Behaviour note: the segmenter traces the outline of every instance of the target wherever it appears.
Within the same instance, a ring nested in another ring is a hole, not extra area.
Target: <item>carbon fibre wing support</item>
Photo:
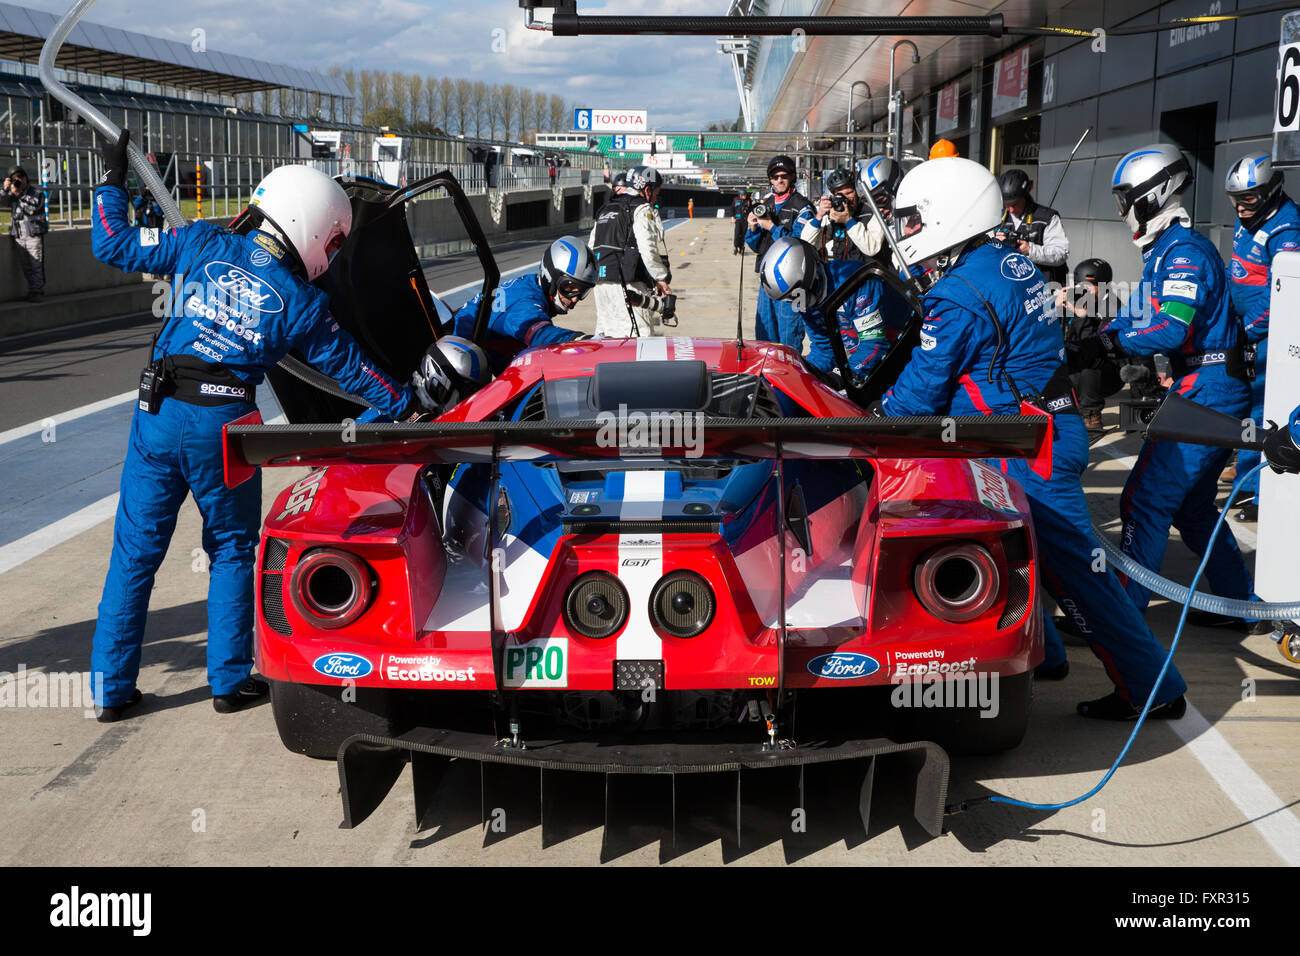
[[[597,419],[526,422],[458,422],[234,426],[227,427],[225,456],[229,466],[325,466],[335,464],[415,464],[501,461],[513,462],[639,458],[777,458],[789,459],[958,458],[1026,458],[1040,465],[1050,458],[1050,417],[1034,415],[861,418],[706,419],[690,428],[681,420],[692,412],[632,413],[622,423],[613,415]],[[638,434],[648,438],[647,444],[634,444]]]

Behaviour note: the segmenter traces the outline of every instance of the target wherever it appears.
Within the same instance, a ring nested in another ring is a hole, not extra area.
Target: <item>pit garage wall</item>
[[[1198,169],[1198,182],[1184,197],[1200,229],[1230,258],[1234,216],[1221,187],[1230,163],[1249,151],[1270,151],[1280,14],[1272,13],[1223,24],[1194,36],[1163,33],[1131,37],[1107,37],[1104,53],[1092,51],[1092,41],[1031,40],[1029,108],[1011,116],[989,117],[993,62],[987,60],[974,74],[980,77],[980,125],[971,130],[968,107],[972,73],[964,74],[959,135],[970,133],[968,156],[990,166],[990,128],[1026,116],[1041,114],[1038,168],[1026,167],[1035,181],[1034,196],[1046,204],[1055,190],[1071,150],[1086,127],[1095,127],[1078,151],[1053,206],[1060,211],[1071,243],[1070,265],[1094,255],[1112,262],[1117,280],[1136,280],[1142,261],[1119,217],[1109,188],[1116,163],[1128,151],[1156,141],[1174,142],[1189,152],[1203,139],[1204,164]],[[1152,23],[1213,12],[1248,11],[1270,0],[1180,0],[1159,4],[1134,0],[1087,0],[1062,5],[1052,24],[1115,26]],[[918,126],[923,115],[927,131],[933,131],[938,89],[928,98],[925,112],[917,101]],[[1300,196],[1300,170],[1286,173],[1288,193]],[[1212,108],[1214,122],[1203,121]]]

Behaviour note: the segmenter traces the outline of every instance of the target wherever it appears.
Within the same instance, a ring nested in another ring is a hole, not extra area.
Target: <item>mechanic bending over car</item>
[[[1191,218],[1178,198],[1191,182],[1191,168],[1175,145],[1155,144],[1125,154],[1115,169],[1111,187],[1121,216],[1127,223],[1145,264],[1139,286],[1101,333],[1070,348],[1071,369],[1093,368],[1105,358],[1122,363],[1128,356],[1169,355],[1173,379],[1171,391],[1241,420],[1250,413],[1251,399],[1241,322],[1230,311],[1227,275],[1222,258],[1211,241],[1191,228]],[[1199,558],[1204,555],[1219,513],[1216,503],[1218,477],[1232,454],[1231,449],[1146,439],[1121,495],[1122,550],[1147,568],[1159,570],[1168,544],[1170,525],[1178,529],[1184,542]],[[1245,601],[1253,597],[1252,579],[1230,529],[1225,529],[1215,540],[1205,571],[1214,594]],[[1263,633],[1272,626],[1195,610],[1188,619],[1203,626],[1221,626]],[[1134,604],[1144,612],[1150,597],[1148,590],[1130,579],[1124,584]]]
[[[1041,479],[1022,458],[991,463],[1018,481],[1028,497],[1037,535],[1044,587],[1078,624],[1115,685],[1113,694],[1078,705],[1078,713],[1093,719],[1134,720],[1164,664],[1165,652],[1111,570],[1094,570],[1095,539],[1080,478],[1088,462],[1088,438],[1072,396],[1064,358],[1064,342],[1045,280],[1027,257],[986,236],[1000,221],[1002,206],[997,180],[980,164],[958,157],[923,161],[901,180],[894,212],[905,222],[899,248],[909,263],[928,266],[937,279],[925,295],[921,343],[881,402],[881,413],[891,416],[1018,414],[1023,399],[1054,418],[1051,480]],[[1185,712],[1185,681],[1172,666],[1164,678],[1149,717],[1178,718]],[[1065,678],[1069,664],[1059,636],[1044,610],[1045,659],[1035,672],[1040,679]]]
[[[228,714],[267,695],[267,683],[252,676],[254,568],[261,503],[260,474],[232,490],[224,484],[222,426],[255,410],[254,394],[267,369],[292,349],[391,418],[413,421],[425,411],[413,390],[384,375],[331,316],[325,293],[307,284],[323,274],[351,228],[352,208],[342,188],[323,173],[306,166],[285,166],[272,171],[258,186],[247,210],[232,225],[242,236],[203,220],[178,229],[132,228],[127,219],[127,131],[116,142],[103,144],[104,176],[94,195],[92,243],[95,257],[124,271],[174,275],[169,312],[154,339],[133,416],[114,527],[114,543],[93,640],[92,671],[103,675],[100,722],[115,722],[143,698],[136,686],[150,592],[187,492],[192,493],[203,519],[203,546],[209,557],[207,673],[215,711]]]
[[[671,275],[664,229],[655,204],[664,181],[656,168],[636,165],[626,173],[626,185],[600,209],[588,242],[595,255],[596,286],[595,290],[596,334],[611,337],[643,337],[657,334],[658,314],[650,309],[628,304],[628,291],[643,294],[671,295]]]
[[[1300,209],[1283,190],[1283,176],[1280,170],[1274,170],[1269,153],[1253,153],[1240,158],[1230,168],[1225,181],[1225,189],[1239,219],[1235,229],[1229,288],[1231,307],[1243,323],[1246,341],[1255,348],[1255,375],[1251,385],[1252,397],[1251,418],[1262,425],[1268,338],[1272,259],[1279,252],[1300,250]],[[1240,492],[1244,500],[1230,504],[1242,506],[1236,517],[1240,520],[1257,521],[1258,473],[1243,481]],[[1259,462],[1259,452],[1243,450],[1238,453],[1235,472],[1248,472]]]
[[[590,338],[588,334],[554,325],[554,317],[568,312],[596,286],[595,256],[581,238],[571,236],[555,240],[543,255],[536,274],[520,276],[500,285],[494,292],[486,345],[488,361],[493,375],[499,375],[520,351],[530,347]],[[456,313],[453,320],[455,337],[471,340],[481,292]]]
[[[793,189],[797,166],[789,155],[779,154],[770,159],[766,170],[772,189],[752,206],[747,218],[748,229],[744,237],[746,245],[755,253],[755,271],[761,273],[761,262],[775,240],[789,236],[798,236],[811,216],[811,202]],[[792,304],[784,300],[774,300],[760,285],[755,320],[755,339],[782,343],[802,355],[804,335],[804,322]],[[804,215],[803,222],[796,222],[800,215]]]

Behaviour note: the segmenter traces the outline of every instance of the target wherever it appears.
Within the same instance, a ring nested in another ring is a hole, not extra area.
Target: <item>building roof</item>
[[[58,68],[221,94],[236,94],[283,88],[351,98],[352,94],[344,80],[302,69],[212,50],[196,53],[190,45],[82,20],[70,33],[55,62]],[[0,2],[0,58],[24,62],[37,62],[45,38],[52,32],[59,19],[53,14]]]

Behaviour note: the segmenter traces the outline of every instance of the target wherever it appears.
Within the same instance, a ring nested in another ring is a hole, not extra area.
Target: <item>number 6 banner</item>
[[[1273,162],[1278,168],[1300,167],[1300,13],[1288,13],[1282,19],[1282,27],[1278,51],[1273,138]]]

